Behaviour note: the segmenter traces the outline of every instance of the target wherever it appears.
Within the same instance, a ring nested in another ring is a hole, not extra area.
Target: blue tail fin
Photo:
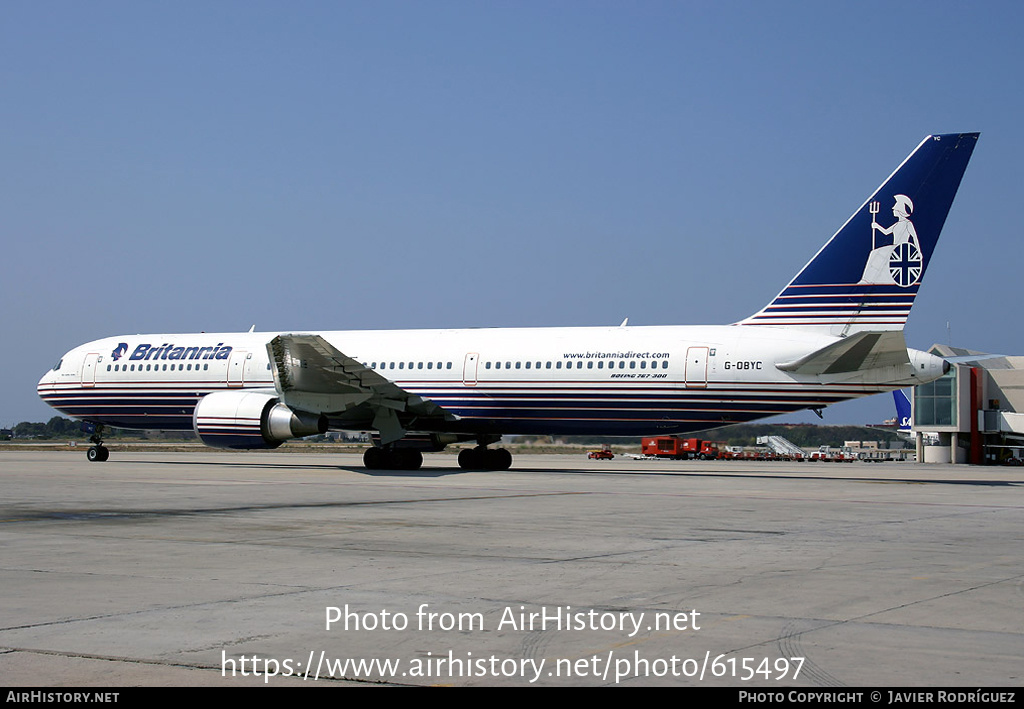
[[[897,389],[893,391],[896,410],[897,433],[909,434],[911,431],[911,402],[908,394],[906,390]]]
[[[898,330],[903,328],[979,134],[967,133],[928,136],[867,200],[770,304],[739,324],[783,326],[839,336],[864,331]]]

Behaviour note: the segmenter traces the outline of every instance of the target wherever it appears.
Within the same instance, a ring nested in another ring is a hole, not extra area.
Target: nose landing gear
[[[109,450],[103,445],[102,434],[105,427],[101,424],[96,425],[89,439],[94,445],[88,449],[86,454],[89,462],[104,462],[108,460],[109,456]]]

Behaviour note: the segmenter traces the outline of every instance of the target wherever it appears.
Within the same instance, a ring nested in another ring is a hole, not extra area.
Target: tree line
[[[17,424],[10,429],[10,434],[5,433],[5,437],[16,439],[33,439],[40,440],[63,439],[76,439],[87,440],[91,434],[82,430],[83,424],[79,421],[59,416],[55,416],[45,423],[24,421]],[[194,438],[194,434],[190,432],[161,432],[118,429],[107,429],[104,433],[104,438],[168,438],[177,440]]]

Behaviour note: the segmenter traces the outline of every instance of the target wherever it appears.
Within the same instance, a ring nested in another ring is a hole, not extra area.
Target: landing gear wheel
[[[493,470],[507,470],[511,467],[513,460],[512,454],[506,449],[503,448],[492,451],[493,461]]]
[[[401,470],[417,470],[422,466],[423,458],[422,454],[419,450],[405,449],[399,449],[392,452],[393,468]]]
[[[364,467],[371,470],[381,469],[383,466],[383,459],[384,455],[382,450],[376,447],[371,447],[366,450],[363,455],[363,459]]]
[[[109,450],[103,446],[102,435],[105,428],[102,424],[97,424],[90,438],[90,440],[94,445],[87,450],[87,459],[91,462],[104,462],[108,460],[109,456]]]
[[[423,458],[421,451],[409,449],[386,449],[373,447],[366,450],[363,457],[364,466],[368,469],[375,470],[379,469],[398,470],[418,470],[422,466]]]
[[[472,449],[464,449],[459,452],[458,459],[459,467],[465,470],[481,470],[482,456],[477,452],[484,449],[474,448]]]

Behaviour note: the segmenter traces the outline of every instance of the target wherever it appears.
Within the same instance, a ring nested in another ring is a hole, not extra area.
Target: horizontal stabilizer
[[[861,332],[833,343],[794,361],[777,364],[777,368],[783,371],[810,375],[847,373],[876,368],[910,363],[905,340],[902,331],[884,331],[882,332]]]
[[[949,356],[943,356],[944,360],[952,364],[962,364],[973,363],[992,359],[1005,358],[1007,355],[999,354],[977,354],[975,355]]]

